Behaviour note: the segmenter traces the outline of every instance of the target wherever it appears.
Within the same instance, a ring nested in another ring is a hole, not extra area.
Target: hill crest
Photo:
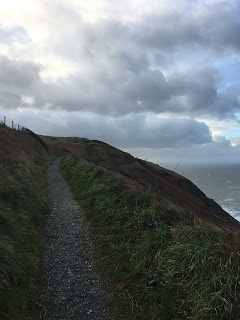
[[[102,169],[109,173],[122,178],[127,187],[153,196],[156,201],[160,202],[167,198],[169,200],[177,206],[179,206],[183,209],[193,213],[203,220],[220,227],[240,229],[240,223],[221,208],[214,200],[210,199],[195,185],[189,180],[173,171],[164,168],[145,160],[138,159],[127,153],[105,143],[101,141],[74,137],[70,138],[56,137],[51,137],[41,136],[49,146],[49,149],[60,155],[69,154],[80,160]]]

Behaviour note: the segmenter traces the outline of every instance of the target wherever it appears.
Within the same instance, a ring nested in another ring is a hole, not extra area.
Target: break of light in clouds
[[[176,162],[180,160],[188,162],[240,162],[240,107],[239,98],[240,40],[239,34],[240,24],[240,3],[234,0],[222,1],[193,1],[181,0],[174,2],[163,0],[125,0],[118,2],[107,0],[80,1],[10,0],[0,4],[0,112],[28,127],[37,133],[62,136],[76,136],[102,140],[130,152],[134,155],[158,162]]]

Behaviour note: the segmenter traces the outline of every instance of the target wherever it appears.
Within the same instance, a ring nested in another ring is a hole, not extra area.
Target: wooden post
[[[6,127],[6,116],[4,116],[4,124]]]
[[[14,129],[14,125],[12,120],[12,129]]]
[[[19,123],[18,125],[18,132],[20,130]]]

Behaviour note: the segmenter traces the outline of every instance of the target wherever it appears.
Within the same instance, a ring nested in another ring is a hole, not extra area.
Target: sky
[[[58,136],[75,136],[104,141],[133,155],[157,163],[236,163],[240,162],[240,5],[238,0],[178,0],[174,1],[158,0],[124,0],[120,1],[104,0],[47,0],[9,0],[0,2],[0,118],[4,115],[9,119],[40,134]]]

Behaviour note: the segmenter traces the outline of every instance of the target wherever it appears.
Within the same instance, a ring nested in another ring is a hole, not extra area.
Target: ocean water
[[[184,176],[190,180],[204,192],[206,196],[214,200],[226,211],[239,221],[240,221],[240,164],[199,164],[189,165],[179,164],[176,169],[176,165],[161,165],[164,167],[171,170],[176,170],[174,171]]]

